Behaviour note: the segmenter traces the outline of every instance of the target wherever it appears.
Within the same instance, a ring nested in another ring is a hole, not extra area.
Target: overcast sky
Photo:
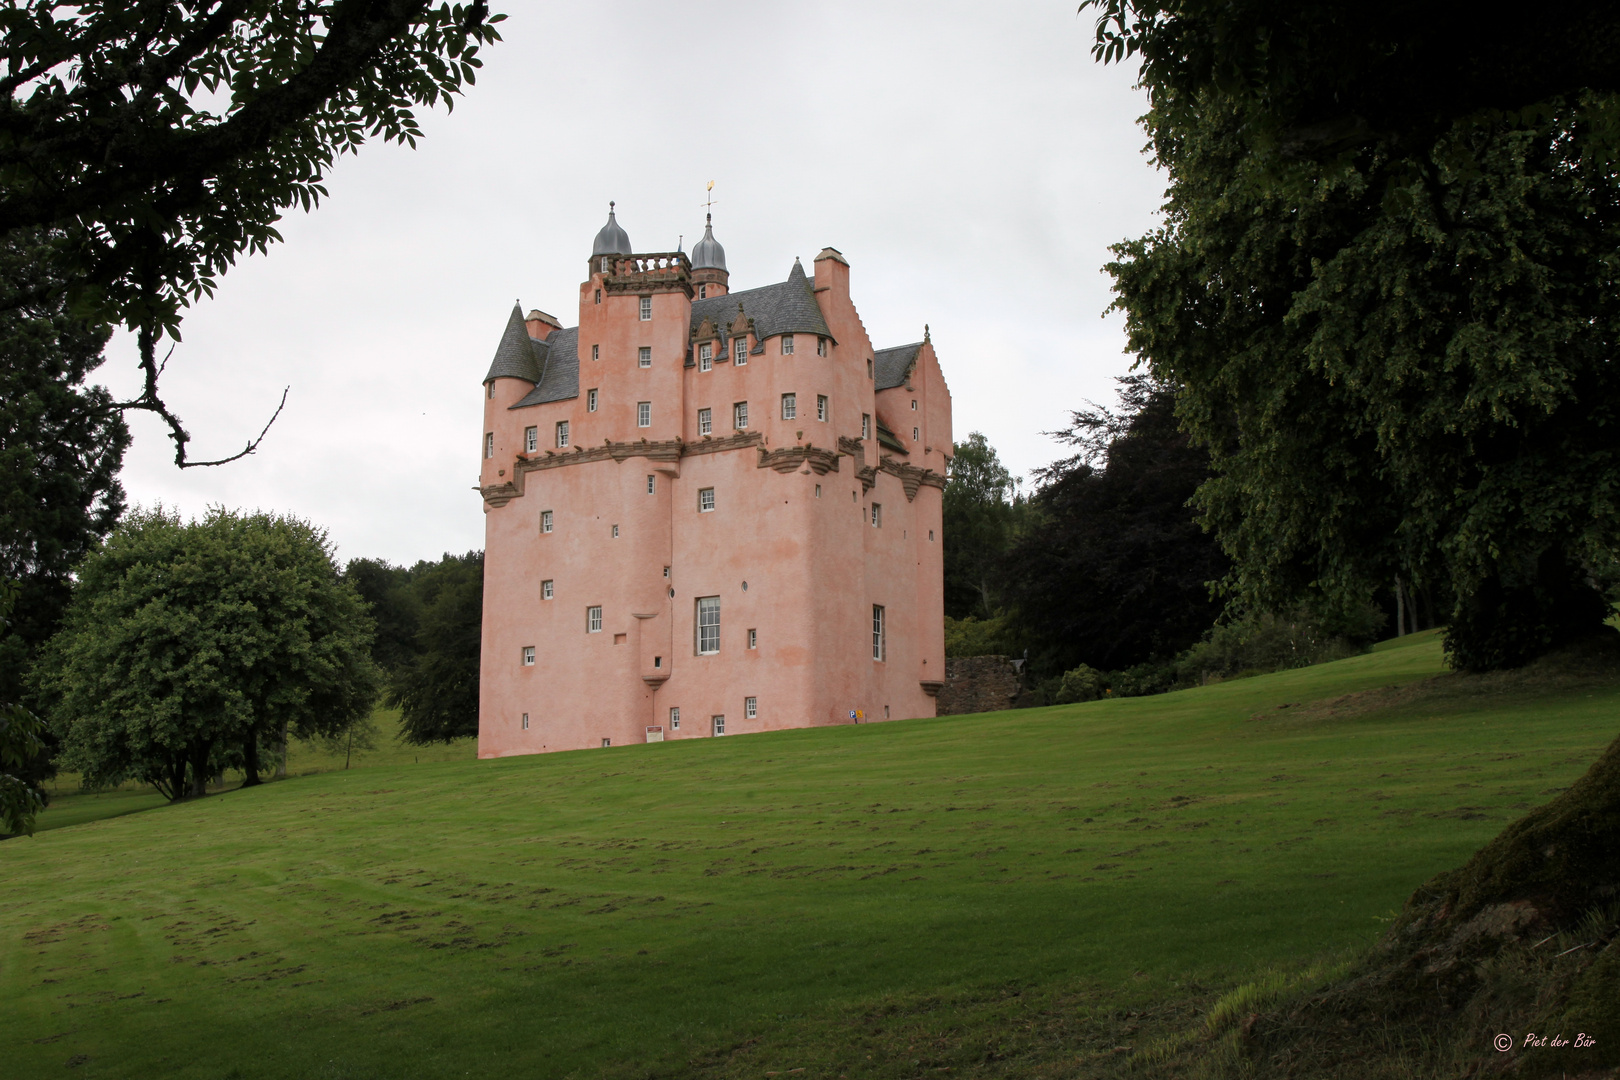
[[[1152,228],[1164,183],[1144,158],[1134,68],[1100,67],[1088,55],[1093,19],[1070,0],[945,4],[539,3],[507,0],[502,42],[486,52],[480,80],[453,108],[422,116],[426,137],[415,150],[374,142],[328,176],[329,201],[280,225],[285,242],[229,271],[217,296],[190,310],[163,385],[202,459],[233,453],[265,423],[285,385],[292,387],[286,409],[257,455],[221,468],[176,470],[163,428],[139,413],[122,477],[132,502],[199,513],[212,504],[295,513],[329,529],[341,560],[366,555],[403,563],[483,547],[483,514],[476,494],[483,378],[514,299],[577,324],[577,287],[610,198],[637,251],[689,250],[702,231],[705,183],[715,180],[715,224],[736,290],[784,280],[793,262],[833,245],[850,261],[853,298],[877,347],[916,341],[929,323],[953,400],[956,437],[982,430],[1017,475],[1060,456],[1049,437],[1086,398],[1112,401],[1113,378],[1129,369],[1119,317],[1106,317],[1108,245]],[[135,392],[133,342],[118,334],[97,377],[123,394]]]

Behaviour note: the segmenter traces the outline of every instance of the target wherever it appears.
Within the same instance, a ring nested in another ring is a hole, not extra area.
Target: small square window
[[[597,633],[601,632],[603,623],[601,606],[591,606],[587,608],[587,633]]]
[[[712,413],[710,408],[703,408],[698,411],[698,435],[703,436],[712,434]]]
[[[671,707],[669,710],[669,725],[672,730],[679,730],[680,726],[680,711],[679,707]]]
[[[593,388],[587,391],[587,406],[588,412],[593,412],[597,411],[598,405],[598,390]]]
[[[601,748],[607,748],[611,747],[611,738],[605,737],[601,739]]]
[[[782,419],[787,420],[791,420],[796,419],[796,395],[792,393],[788,393],[781,396]]]
[[[556,446],[559,448],[566,448],[569,444],[569,421],[559,421],[556,425]]]
[[[745,698],[745,718],[749,719],[753,719],[757,718],[757,697],[753,696],[749,696]]]
[[[823,422],[828,419],[829,407],[828,397],[824,395],[818,395],[816,407],[816,419]]]
[[[639,315],[640,321],[651,321],[652,317],[652,301],[650,296],[644,296],[640,298],[639,311]]]
[[[526,452],[533,453],[537,451],[538,445],[538,428],[535,426],[530,426],[525,429],[524,443]]]
[[[494,433],[486,433],[484,444],[484,457],[491,460],[494,456]]]
[[[645,428],[650,426],[651,420],[651,402],[637,402],[637,426]]]
[[[656,478],[655,474],[648,474],[646,478],[647,484],[647,494],[656,494]]]
[[[591,357],[592,361],[599,360],[599,353],[600,345],[593,344],[591,348],[592,353]]]
[[[551,533],[553,530],[553,511],[549,510],[543,510],[540,515],[540,529],[541,533]]]
[[[707,372],[712,370],[713,362],[713,357],[712,344],[706,343],[700,345],[698,349],[698,367],[701,372]]]
[[[533,666],[535,662],[536,652],[536,646],[524,646],[521,653],[523,666]]]
[[[781,338],[781,355],[792,355],[794,352],[794,335],[790,334],[784,334]]]
[[[615,539],[619,537],[619,527],[616,523],[611,526],[611,536]]]
[[[530,717],[528,713],[523,713],[521,716],[521,730],[528,730],[530,726]]]
[[[882,509],[880,504],[874,502],[871,505],[871,523],[874,528],[880,528],[882,523],[882,517],[881,513]]]
[[[738,366],[743,366],[747,364],[748,347],[746,335],[734,339],[733,346],[734,363]]]
[[[655,656],[653,664],[654,669],[661,669],[662,665],[662,656]]]
[[[642,368],[648,368],[652,367],[651,351],[650,347],[640,347],[638,350],[638,365]]]
[[[871,435],[871,423],[869,414],[862,414],[861,429],[861,439],[870,439]]]
[[[712,731],[715,736],[723,736],[725,733],[725,717],[722,715],[716,715],[711,717]]]
[[[710,487],[700,489],[698,493],[698,508],[700,512],[709,512],[715,510],[715,495],[714,488]]]
[[[541,582],[541,600],[549,600],[554,599],[554,580],[548,579]]]
[[[751,628],[747,632],[747,647],[750,649],[757,649],[757,629]]]
[[[748,428],[748,406],[747,402],[739,402],[734,404],[734,427],[740,430]]]

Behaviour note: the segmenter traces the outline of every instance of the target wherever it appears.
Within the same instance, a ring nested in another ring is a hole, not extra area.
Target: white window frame
[[[494,455],[494,432],[488,432],[485,437],[484,454],[485,459],[493,459]]]
[[[546,579],[541,582],[541,600],[546,601],[554,599],[554,579]]]
[[[711,725],[713,736],[725,736],[725,718],[723,714],[711,716]]]
[[[570,431],[569,421],[565,420],[556,422],[556,448],[565,448],[569,445]]]
[[[713,512],[715,508],[715,489],[711,487],[698,489],[698,512],[703,513]]]
[[[494,393],[494,381],[492,380],[486,384],[486,397],[489,399],[493,399]]]
[[[525,428],[525,451],[529,453],[533,453],[537,452],[538,446],[538,426],[530,426]]]
[[[871,505],[871,525],[875,528],[882,528],[882,505],[874,501]]]
[[[828,343],[826,338],[818,336],[817,347],[817,355],[823,357],[828,356]]]
[[[672,730],[679,730],[680,726],[680,707],[670,707],[669,712],[669,725]]]
[[[530,726],[530,714],[525,712],[521,714],[521,730],[529,730]]]
[[[870,414],[862,414],[861,433],[861,439],[866,440],[871,439],[871,421]]]
[[[698,351],[698,367],[701,372],[708,372],[712,370],[713,362],[713,357],[712,344],[708,343],[699,344]]]
[[[748,346],[746,335],[742,335],[735,339],[733,348],[734,358],[734,362],[736,366],[744,366],[747,364]]]
[[[652,300],[651,296],[643,296],[639,298],[639,321],[651,321],[652,317]]]
[[[532,645],[522,647],[521,654],[521,661],[523,667],[534,666],[536,661],[536,647]]]
[[[651,426],[651,401],[637,402],[637,428],[645,428]]]
[[[647,494],[656,494],[656,474],[647,474]]]
[[[602,605],[587,606],[587,633],[599,633],[603,631]]]
[[[587,411],[594,413],[598,408],[598,390],[594,388],[587,390]]]
[[[757,628],[750,628],[747,632],[747,648],[752,650],[757,648]]]
[[[616,539],[620,536],[619,525],[613,524],[611,527],[611,537]]]
[[[698,288],[698,299],[707,299],[707,284],[700,284]]]
[[[698,411],[698,432],[699,436],[706,436],[712,434],[712,410],[709,408],[703,408]]]
[[[638,348],[638,366],[641,368],[651,368],[652,364],[650,347],[644,346]]]
[[[873,660],[879,662],[885,661],[886,653],[886,615],[885,608],[881,605],[873,605],[872,636],[872,642]]]
[[[917,399],[911,399],[910,406],[912,411],[917,411],[918,407]]]
[[[790,392],[781,395],[781,411],[782,419],[787,420],[796,420],[796,393]]]
[[[592,350],[592,354],[591,359],[594,361],[599,360],[599,352],[600,348],[599,344],[593,344],[591,348]]]
[[[720,651],[720,638],[721,616],[720,599],[717,595],[709,597],[699,597],[695,599],[695,637],[694,642],[697,655],[717,655]]]
[[[793,355],[795,350],[794,334],[782,334],[780,348],[782,355]]]
[[[824,422],[828,419],[829,407],[829,401],[827,395],[817,395],[817,413],[816,420]]]
[[[554,511],[549,510],[542,510],[540,514],[540,532],[543,534],[549,534],[553,532],[554,526]]]
[[[913,433],[913,441],[915,442],[920,441],[920,429],[914,426]]]
[[[746,430],[748,426],[748,403],[744,401],[735,403],[733,407],[734,427],[738,430]]]
[[[747,696],[744,701],[745,715],[745,719],[756,719],[758,714],[757,696]]]

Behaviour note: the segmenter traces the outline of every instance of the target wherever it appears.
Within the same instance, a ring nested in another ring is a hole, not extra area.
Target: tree
[[[204,793],[208,778],[239,762],[246,786],[258,783],[259,758],[289,730],[304,738],[335,732],[371,711],[381,679],[370,657],[372,625],[354,589],[341,581],[324,533],[300,519],[212,510],[204,519],[187,523],[161,510],[134,512],[82,566],[62,630],[50,643],[46,678],[53,702],[51,721],[64,745],[64,763],[82,773],[90,786],[132,779],[151,783],[172,800]]]
[[[372,651],[373,658],[392,680],[420,653],[417,640],[422,604],[415,588],[414,573],[418,576],[433,564],[421,562],[415,571],[392,565],[382,560],[361,558],[350,560],[343,574],[369,606],[376,628]]]
[[[1016,482],[982,432],[972,432],[966,441],[956,443],[942,502],[942,528],[945,612],[948,618],[992,617],[995,609],[992,582],[995,569],[1010,540],[1016,511]]]
[[[1210,584],[1223,576],[1227,565],[1215,540],[1199,526],[1188,502],[1209,474],[1209,457],[1176,426],[1174,389],[1142,376],[1122,377],[1118,411],[1094,406],[1072,413],[1072,425],[1056,436],[1079,451],[1036,472],[1038,487],[1032,498],[1034,519],[1005,558],[1005,595],[1018,614],[1021,630],[1037,644],[1032,666],[1054,675],[1083,664],[1096,669],[1121,668],[1171,656],[1191,646],[1217,620],[1222,606],[1210,596]]]
[[[45,806],[44,794],[29,775],[31,762],[44,754],[43,724],[38,717],[4,691],[0,689],[0,836],[21,833],[32,834],[36,816]],[[10,637],[10,617],[21,591],[14,582],[0,580],[0,643]]]
[[[309,209],[326,193],[321,180],[340,154],[355,152],[369,136],[413,144],[421,134],[413,108],[452,99],[474,80],[481,46],[500,40],[484,2],[433,6],[429,0],[134,0],[64,5],[37,0],[13,0],[0,11],[0,232],[4,239],[49,228],[74,308],[91,323],[122,322],[136,332],[145,382],[143,394],[123,406],[155,412],[168,424],[180,467],[206,463],[187,460],[188,435],[158,395],[157,337],[164,332],[177,341],[181,307],[214,289],[217,278],[242,252],[264,251],[279,238],[274,223],[293,205]]]
[[[1179,419],[1212,454],[1214,473],[1196,500],[1233,561],[1232,590],[1258,609],[1277,610],[1314,596],[1346,607],[1393,583],[1453,598],[1445,644],[1451,664],[1471,671],[1513,666],[1599,627],[1611,608],[1591,578],[1594,566],[1611,563],[1620,537],[1620,448],[1614,441],[1620,378],[1611,360],[1620,322],[1614,253],[1620,245],[1620,69],[1609,46],[1620,40],[1620,9],[1582,2],[1533,26],[1458,17],[1451,5],[1421,4],[1400,16],[1344,3],[1185,5],[1092,0],[1103,13],[1097,53],[1105,59],[1140,52],[1152,107],[1145,120],[1157,160],[1171,177],[1163,228],[1117,248],[1112,271],[1133,348],[1178,394]]]
[[[391,682],[387,702],[402,709],[402,739],[420,745],[477,735],[482,621],[483,553],[475,551],[462,556],[445,555],[438,564],[420,563],[411,570],[412,586],[422,606],[416,640],[418,652],[410,664],[398,672]]]

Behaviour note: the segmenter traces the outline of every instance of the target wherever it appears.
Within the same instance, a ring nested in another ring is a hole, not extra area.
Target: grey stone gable
[[[712,319],[722,336],[722,342],[729,345],[726,327],[736,316],[739,304],[747,317],[753,320],[756,337],[762,339],[785,333],[802,333],[832,338],[814,295],[813,289],[800,264],[796,262],[786,282],[693,301],[690,330],[694,333],[706,318]],[[755,354],[763,350],[756,347]]]
[[[535,341],[544,351],[545,360],[543,370],[534,389],[510,408],[518,408],[579,397],[578,327],[553,331],[544,342]]]
[[[914,366],[923,341],[906,345],[877,350],[874,355],[875,363],[875,389],[879,391],[905,385]]]
[[[535,383],[539,382],[545,363],[546,344],[530,337],[520,306],[515,305],[499,343],[485,382],[498,378],[511,377]]]

